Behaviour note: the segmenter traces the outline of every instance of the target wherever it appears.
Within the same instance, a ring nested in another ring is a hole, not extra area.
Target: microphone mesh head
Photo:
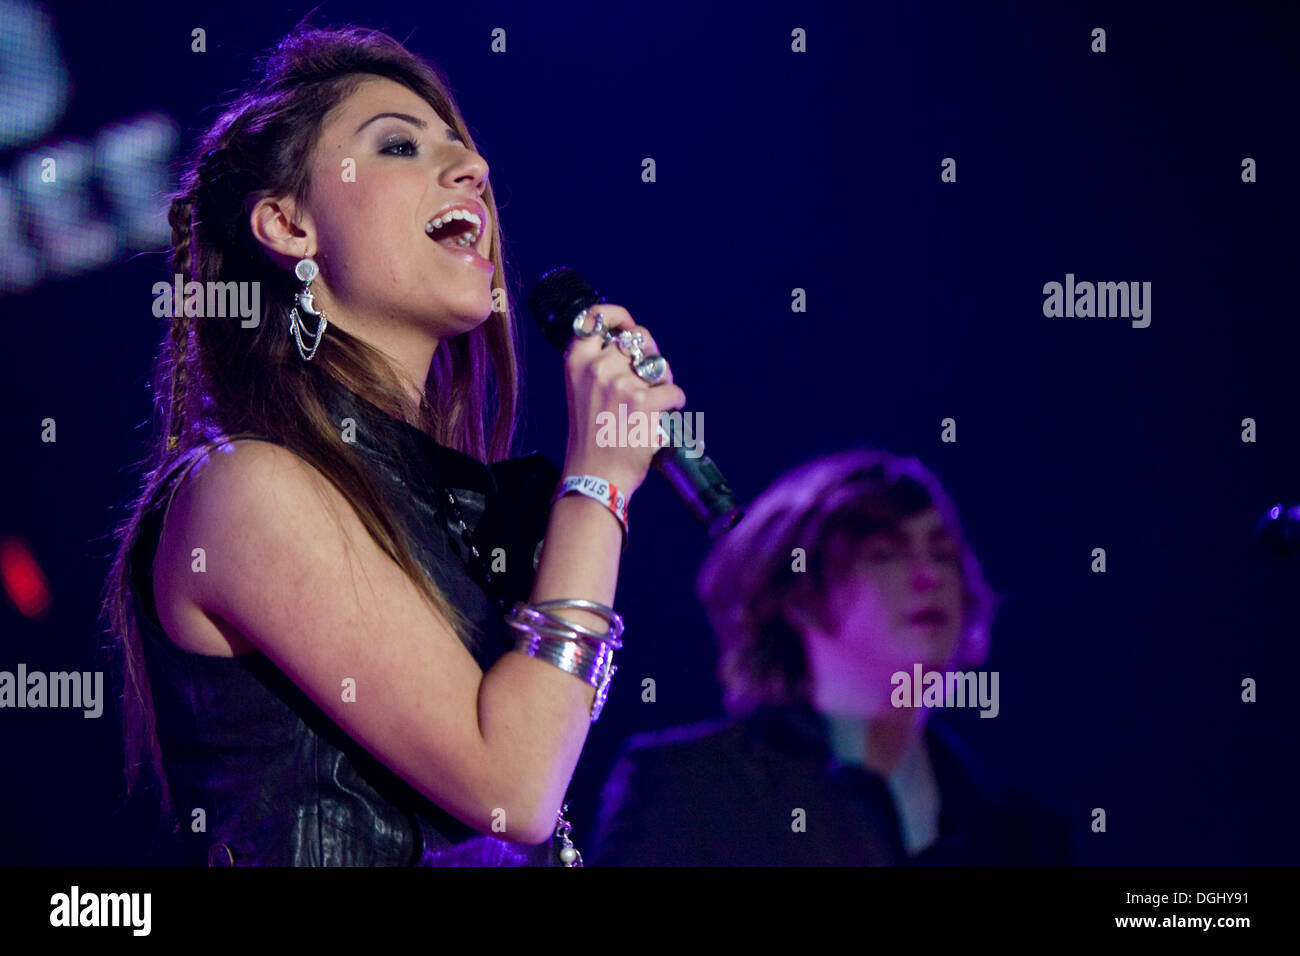
[[[573,336],[572,323],[577,314],[587,307],[606,300],[595,289],[573,270],[567,267],[557,267],[545,273],[536,284],[529,297],[530,310],[548,342],[562,353]]]

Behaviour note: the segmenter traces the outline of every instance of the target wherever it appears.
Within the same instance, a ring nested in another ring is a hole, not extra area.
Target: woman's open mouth
[[[448,232],[441,235],[437,232],[430,233],[429,237],[433,243],[449,256],[474,265],[489,272],[494,271],[495,267],[491,261],[480,254],[475,244],[466,242],[459,237],[469,235],[463,229],[456,232]]]

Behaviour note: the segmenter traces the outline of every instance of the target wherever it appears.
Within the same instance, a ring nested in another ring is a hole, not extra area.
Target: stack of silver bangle
[[[539,658],[581,679],[597,689],[591,713],[592,723],[597,720],[604,705],[612,678],[617,669],[613,664],[613,651],[622,647],[623,619],[611,608],[599,603],[582,599],[563,599],[533,603],[517,602],[506,618],[506,624],[520,632],[514,648],[532,657]],[[604,617],[609,627],[603,632],[575,624],[551,612],[568,608],[590,611]]]

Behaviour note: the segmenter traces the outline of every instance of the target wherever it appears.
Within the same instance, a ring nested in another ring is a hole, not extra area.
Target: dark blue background
[[[1300,499],[1295,391],[1296,57],[1275,5],[903,4],[850,13],[849,4],[449,4],[323,3],[313,20],[380,26],[444,67],[495,182],[526,342],[527,420],[519,447],[563,459],[566,419],[559,361],[535,333],[523,303],[535,276],[561,262],[575,267],[654,332],[693,408],[704,412],[709,451],[746,500],[792,465],[861,443],[919,456],[947,483],[993,585],[1006,597],[987,668],[1001,672],[1000,717],[954,716],[972,747],[1006,783],[1027,787],[1071,817],[1082,862],[1102,864],[1295,863],[1297,566],[1272,559],[1252,543],[1253,522],[1270,503]],[[55,609],[38,625],[0,606],[0,669],[108,669],[94,620],[115,524],[133,490],[151,405],[145,377],[162,327],[150,312],[152,283],[168,276],[161,250],[142,250],[100,270],[0,298],[3,478],[0,531],[25,536],[51,579]],[[54,18],[75,93],[50,143],[153,109],[177,118],[187,147],[263,51],[307,12],[306,5],[239,3],[56,6]],[[570,792],[577,843],[583,847],[612,751],[628,734],[719,715],[711,638],[691,585],[708,542],[654,477],[636,495],[617,602],[629,630],[607,712],[593,730]],[[107,863],[139,860],[140,810],[116,811],[121,748],[116,706],[95,722],[71,711],[0,711],[0,863]],[[1042,286],[1070,272],[1080,280],[1152,282],[1152,325],[1135,330],[1126,319],[1045,319]],[[57,419],[58,443],[41,444],[39,421]],[[1090,53],[1090,30],[1105,27],[1109,52]],[[1242,678],[1258,680],[1259,703],[1240,702]],[[956,418],[958,442],[940,443],[940,419]],[[190,53],[190,29],[207,29],[207,53]],[[958,183],[939,181],[942,158],[958,160]],[[1107,549],[1107,574],[1090,573],[1092,548]],[[508,53],[490,53],[492,28],[506,28]],[[1244,156],[1258,160],[1258,183],[1240,182]],[[790,52],[792,28],[808,31],[808,53]],[[1107,810],[1107,833],[1089,832],[1092,808]],[[1258,443],[1240,441],[1242,418],[1258,421]],[[808,312],[790,312],[792,288],[807,290]],[[641,159],[656,159],[658,182],[640,182]],[[657,702],[639,700],[643,677],[657,681]],[[30,145],[0,153],[5,173]]]

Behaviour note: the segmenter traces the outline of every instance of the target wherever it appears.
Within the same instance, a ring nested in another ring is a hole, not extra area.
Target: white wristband
[[[587,475],[570,475],[562,479],[553,498],[551,503],[568,494],[580,494],[600,502],[613,513],[621,525],[624,535],[624,545],[625,549],[628,529],[626,496],[608,481],[597,476]]]

